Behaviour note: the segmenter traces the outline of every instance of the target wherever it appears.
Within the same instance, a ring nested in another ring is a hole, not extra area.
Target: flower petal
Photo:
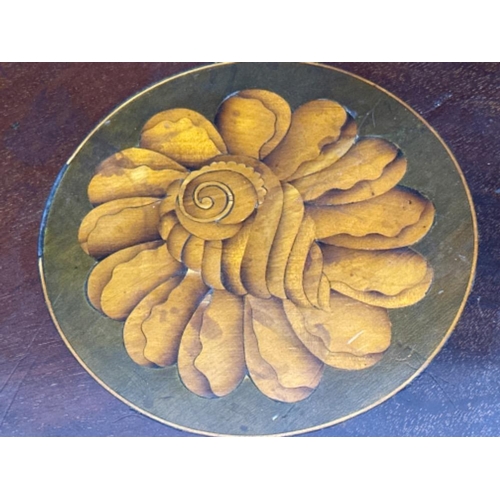
[[[367,138],[359,141],[340,159],[329,167],[318,172],[293,181],[293,185],[299,190],[305,201],[314,200],[333,188],[345,190],[351,188],[361,181],[368,181],[377,179],[381,176],[384,169],[395,160],[398,154],[398,148],[389,142],[378,138]]]
[[[401,248],[413,245],[422,239],[429,231],[433,225],[435,213],[435,209],[432,203],[427,200],[426,205],[418,222],[403,229],[397,236],[391,237],[375,234],[371,234],[361,237],[357,237],[346,234],[337,235],[321,240],[325,243],[341,247],[355,249],[378,250],[384,250]]]
[[[323,147],[318,157],[312,160],[302,163],[295,172],[286,180],[290,182],[321,171],[331,166],[346,154],[353,145],[357,137],[357,126],[354,119],[349,116],[342,128],[340,136],[337,141]]]
[[[153,308],[158,305],[165,302],[172,291],[179,285],[183,278],[182,276],[174,276],[163,283],[156,288],[143,299],[133,310],[126,320],[123,331],[125,348],[133,361],[142,366],[147,366],[152,367],[157,366],[144,356],[144,351],[147,341],[142,329],[144,322],[151,316]]]
[[[284,303],[284,308],[290,322],[301,341],[314,355],[330,366],[346,369],[362,369],[374,364],[389,347],[391,339],[391,324],[386,310],[370,306],[332,292],[330,299],[331,313],[315,309],[298,307],[289,301]]]
[[[316,226],[316,233],[319,240],[329,242],[328,237],[345,234],[358,237],[363,237],[367,235],[377,234],[387,237],[394,237],[400,234],[403,229],[417,223],[427,205],[427,200],[417,193],[405,188],[397,187],[382,195],[363,202],[338,206],[322,206],[306,205],[306,213],[312,217]]]
[[[169,253],[173,258],[179,262],[182,262],[182,258],[183,250],[188,240],[192,236],[189,232],[185,230],[181,224],[177,223],[171,229],[166,240],[167,248]]]
[[[375,292],[362,292],[355,290],[342,282],[331,282],[330,285],[332,289],[337,291],[342,294],[370,305],[391,309],[407,307],[416,304],[425,297],[433,281],[433,270],[429,268],[423,280],[414,286],[405,290],[394,296],[388,296]]]
[[[311,202],[316,206],[341,205],[364,201],[381,195],[387,192],[398,184],[405,175],[407,168],[407,160],[403,157],[398,157],[385,168],[380,177],[374,180],[366,180],[356,183],[352,188],[345,190],[335,189],[328,191],[323,195]]]
[[[319,292],[323,275],[323,256],[320,247],[315,243],[313,243],[308,253],[304,267],[303,276],[303,288],[308,301],[316,308],[320,308],[320,301]]]
[[[97,167],[96,172],[89,185],[88,190],[89,201],[95,205],[122,198],[143,197],[160,197],[164,196],[169,185],[175,180],[184,178],[187,174],[187,170],[176,162],[156,152],[138,148],[130,148],[115,154],[104,161]]]
[[[182,282],[170,293],[166,301],[155,306],[147,320],[142,323],[142,330],[147,340],[143,355],[152,362],[161,367],[170,366],[176,363],[182,335],[191,318],[208,291],[199,274],[188,271]]]
[[[208,303],[208,299],[206,297],[200,304],[194,313],[184,331],[180,342],[177,363],[179,375],[184,384],[190,391],[199,396],[207,398],[215,398],[215,394],[213,393],[208,380],[205,375],[196,368],[194,361],[199,355],[203,347],[200,340],[199,333],[202,327],[203,313]]]
[[[158,240],[160,236],[158,231],[159,219],[159,208],[161,200],[154,198],[127,198],[113,201],[103,204],[89,212],[82,222],[79,230],[78,239],[83,250],[88,254],[98,259],[124,248],[144,242]]]
[[[113,271],[111,278],[102,291],[100,303],[103,312],[109,317],[116,320],[124,320],[142,299],[163,282],[174,276],[183,274],[185,270],[184,266],[172,259],[164,244],[156,248],[144,249],[131,259],[116,266]]]
[[[268,288],[271,294],[282,299],[288,299],[285,289],[285,277],[287,266],[294,243],[301,226],[304,216],[304,205],[301,197],[297,190],[289,184],[285,183],[283,186],[283,208],[270,253],[267,269],[267,280]]]
[[[424,258],[419,254],[410,249],[405,249],[382,251],[362,251],[323,246],[324,264],[324,272],[328,278],[332,289],[342,294],[370,305],[387,308],[399,308],[415,304],[425,296],[432,283],[433,277],[432,270]]]
[[[202,264],[202,270],[201,272],[203,280],[207,286],[220,290],[225,289],[222,280],[221,264],[222,258],[222,251],[223,245],[221,241],[207,241],[205,245]]]
[[[298,233],[295,239],[291,253],[287,263],[285,275],[285,288],[287,297],[296,303],[305,307],[311,306],[304,289],[304,271],[307,259],[315,239],[315,228],[313,220],[306,215],[302,223]]]
[[[168,187],[166,191],[166,195],[163,199],[159,210],[161,218],[162,217],[176,211],[177,200],[182,184],[182,180],[180,179],[171,183]]]
[[[323,272],[320,283],[318,292],[318,296],[319,308],[325,311],[330,311],[330,283],[325,273]]]
[[[376,292],[386,295],[396,295],[420,283],[426,275],[428,268],[426,260],[418,253],[410,249],[404,249],[384,251],[369,251],[353,250],[328,246],[323,246],[324,266],[324,271],[330,282],[341,282],[356,290],[363,292]]]
[[[337,141],[348,118],[348,114],[340,104],[329,100],[315,100],[302,105],[293,113],[291,126],[286,136],[276,149],[265,159],[266,163],[280,180],[285,180],[292,176],[303,163],[309,161],[317,159],[320,155],[324,147]]]
[[[161,216],[159,224],[158,231],[162,239],[166,242],[170,234],[173,229],[179,222],[174,212],[169,212],[162,216]]]
[[[226,143],[230,154],[251,156],[260,159],[266,157],[281,141],[285,136],[289,128],[291,120],[291,111],[287,102],[276,94],[265,90],[255,89],[250,89],[236,93],[223,102],[216,117],[215,123]]]
[[[290,403],[305,399],[314,391],[321,379],[324,365],[306,349],[291,327],[284,312],[282,300],[275,298],[265,300],[256,298],[249,295],[245,300],[245,317],[244,330],[246,363],[251,378],[260,391],[272,399]]]
[[[160,239],[159,241],[149,242],[127,248],[112,254],[100,262],[92,269],[87,282],[87,295],[92,305],[98,310],[102,312],[101,303],[101,296],[104,289],[111,279],[115,268],[120,264],[130,261],[138,254],[144,250],[157,248],[164,244]]]
[[[159,209],[160,220],[158,228],[158,232],[163,240],[167,241],[171,231],[179,222],[175,212],[177,196],[179,192],[181,184],[181,180],[176,180],[170,184],[167,190],[165,198],[161,202]]]
[[[212,123],[200,114],[192,110],[186,109],[172,109],[157,114],[146,123],[141,133],[141,147],[159,152],[186,166],[193,168],[204,166],[210,159],[220,154],[225,154],[227,150],[223,140]]]
[[[182,262],[190,269],[197,272],[201,272],[205,245],[205,241],[195,236],[190,236],[183,249],[182,254]]]
[[[207,295],[194,314],[187,326],[181,341],[178,365],[181,379],[188,388],[200,396],[209,397],[222,397],[232,392],[241,382],[245,375],[245,368],[243,344],[243,299],[225,291],[216,291]],[[203,382],[208,381],[208,386]]]
[[[245,295],[247,292],[241,280],[241,268],[244,255],[254,218],[252,215],[243,225],[241,230],[233,237],[224,241],[222,246],[221,269],[221,279],[225,289],[236,295]]]

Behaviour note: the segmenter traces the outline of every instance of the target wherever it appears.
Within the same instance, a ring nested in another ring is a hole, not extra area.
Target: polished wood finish
[[[174,430],[163,427],[129,410],[93,383],[71,357],[55,334],[44,308],[39,288],[34,256],[37,228],[44,201],[57,172],[91,125],[103,116],[102,105],[110,108],[141,87],[160,78],[157,68],[166,76],[180,69],[177,65],[146,65],[148,70],[139,75],[135,72],[120,80],[122,88],[98,84],[91,94],[80,84],[87,74],[112,75],[126,70],[127,66],[110,66],[6,65],[2,71],[0,91],[11,106],[3,114],[2,133],[10,175],[5,177],[7,203],[3,221],[3,268],[6,278],[4,316],[1,355],[0,432],[4,434],[71,434],[114,433],[110,416],[135,416],[121,424],[118,433],[177,434]],[[422,65],[338,65],[358,73],[393,91],[428,118],[454,149],[474,192],[481,194],[478,211],[495,210],[496,178],[492,158],[488,163],[488,157],[495,149],[487,143],[498,123],[493,120],[498,114],[495,78],[498,74],[498,65],[442,65],[438,67]],[[491,279],[481,274],[480,266],[477,288],[486,292],[472,297],[464,319],[441,356],[451,355],[463,336],[469,339],[464,356],[475,354],[474,348],[487,333],[471,338],[483,322],[489,323],[496,310]],[[441,88],[446,77],[458,73],[470,76],[457,83],[461,98],[457,101],[449,80],[443,95],[430,91],[434,97],[430,102],[419,86],[428,75],[432,73],[433,90]],[[333,434],[354,431],[371,420],[368,414],[329,432]],[[488,229],[496,221],[492,216],[483,233],[493,248],[498,234]],[[494,250],[482,263],[496,274],[496,259]],[[81,388],[60,371],[62,358],[65,371],[83,380]],[[473,92],[473,80],[479,74],[484,84],[480,95]],[[468,168],[467,156],[484,159],[475,170]],[[460,129],[453,118],[460,113],[472,116],[472,121],[462,120]],[[413,95],[396,77],[410,79]],[[91,411],[98,411],[99,430],[94,426]],[[146,72],[150,80],[137,82]],[[491,304],[483,298],[490,290]],[[101,106],[92,107],[96,95]],[[78,428],[80,419],[90,423]],[[59,410],[51,402],[61,401]],[[413,417],[409,414],[405,417],[411,423]],[[477,141],[463,141],[475,136]]]

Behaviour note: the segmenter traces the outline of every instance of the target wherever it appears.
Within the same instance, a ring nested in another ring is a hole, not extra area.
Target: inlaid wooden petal
[[[287,183],[321,171],[330,167],[346,154],[353,145],[357,137],[357,126],[355,121],[349,115],[343,127],[339,138],[336,142],[327,145],[323,147],[318,157],[312,160],[302,163],[295,172],[294,174],[287,178]]]
[[[335,368],[352,371],[357,370],[363,370],[372,367],[381,361],[384,356],[384,353],[376,354],[371,354],[363,356],[357,356],[347,353],[331,353],[329,357],[329,365]]]
[[[325,100],[315,100],[307,103],[298,108],[292,115],[292,121],[289,131],[283,140],[273,152],[264,160],[280,180],[285,180],[292,176],[303,163],[317,159],[321,154],[324,147],[337,141],[348,118],[348,114],[342,106],[335,101]]]
[[[221,262],[221,280],[225,289],[236,295],[245,295],[247,292],[241,280],[241,268],[245,251],[251,231],[252,223],[253,225],[254,215],[244,222],[242,229],[233,237],[223,242]]]
[[[331,283],[343,283],[355,290],[362,292],[375,292],[386,295],[396,295],[422,282],[428,272],[428,265],[425,259],[418,253],[410,249],[403,249],[383,251],[367,251],[353,250],[328,246],[322,246],[324,261],[324,271]]]
[[[88,190],[89,201],[95,205],[122,198],[145,197],[161,197],[165,195],[169,185],[176,180],[184,178],[187,174],[187,170],[176,162],[157,152],[138,148],[131,148],[119,152],[105,160],[97,167],[96,172],[89,185]]]
[[[114,269],[120,264],[130,261],[141,252],[148,249],[155,249],[164,244],[160,239],[159,241],[149,242],[137,245],[124,249],[112,254],[100,262],[92,269],[87,282],[87,295],[92,305],[98,310],[102,312],[101,303],[101,296],[104,288],[108,284],[112,277]]]
[[[138,364],[142,366],[157,366],[144,356],[144,350],[146,346],[146,338],[142,329],[144,323],[151,315],[154,307],[165,302],[172,291],[179,285],[183,278],[182,276],[174,276],[163,283],[156,288],[143,299],[134,309],[128,317],[125,323],[123,331],[125,347],[130,357]]]
[[[145,249],[129,260],[116,266],[112,273],[112,277],[102,291],[100,304],[103,312],[111,318],[118,320],[124,320],[141,300],[163,282],[174,276],[185,273],[185,267],[170,256],[164,244],[156,248]]]
[[[297,190],[289,184],[283,183],[283,208],[270,253],[267,270],[267,282],[270,293],[275,296],[284,299],[288,298],[285,289],[285,277],[287,266],[294,243],[304,218],[304,205],[301,197]]]
[[[144,350],[144,356],[149,360],[159,366],[171,366],[177,362],[179,347],[184,330],[201,302],[209,290],[203,282],[199,274],[189,271],[181,282],[170,294],[166,301],[157,305],[153,308],[150,316],[142,323],[142,330],[146,339],[146,346]]]
[[[287,264],[285,275],[285,289],[287,297],[296,303],[305,307],[312,306],[307,297],[304,285],[304,272],[310,251],[315,239],[315,226],[313,220],[306,215],[301,225],[293,245]]]
[[[182,262],[190,269],[197,272],[201,272],[202,266],[205,243],[205,241],[201,239],[194,236],[190,236],[183,248],[182,255]]]
[[[427,205],[427,200],[417,193],[405,188],[397,187],[380,196],[362,202],[338,206],[322,206],[306,205],[306,212],[314,220],[316,227],[316,235],[319,240],[326,241],[330,237],[343,234],[359,237],[375,234],[379,234],[386,237],[394,237],[400,234],[403,229],[417,223],[421,217]]]
[[[330,283],[325,273],[323,272],[320,282],[318,293],[318,298],[319,308],[325,311],[330,311],[330,289],[331,291]]]
[[[426,295],[433,282],[433,270],[429,267],[422,281],[411,287],[402,291],[398,294],[392,296],[384,295],[378,292],[361,292],[350,287],[344,283],[340,282],[330,282],[331,288],[346,296],[373,306],[391,309],[407,307],[415,304],[422,300]]]
[[[282,300],[276,298],[266,299],[259,299],[248,295],[245,300],[245,319],[244,330],[246,363],[251,378],[260,391],[272,399],[290,403],[305,399],[314,391],[321,379],[324,365],[306,349],[293,330],[284,313]]]
[[[169,253],[173,258],[179,262],[182,262],[182,258],[183,250],[189,239],[192,235],[186,230],[185,230],[181,224],[177,223],[172,228],[169,232],[168,236],[166,240],[167,248]]]
[[[331,189],[349,189],[361,181],[370,181],[380,178],[384,169],[394,161],[398,154],[398,148],[390,142],[377,138],[367,138],[359,141],[340,159],[329,167],[318,172],[293,181],[293,185],[299,190],[305,201],[313,200],[319,197]]]
[[[202,327],[203,317],[203,313],[210,301],[210,296],[205,296],[191,318],[182,335],[179,347],[177,365],[180,378],[184,384],[190,391],[199,396],[206,398],[214,398],[216,397],[211,388],[208,380],[205,375],[196,368],[194,361],[199,355],[203,347],[200,340],[199,333]]]
[[[112,201],[101,205],[89,212],[80,225],[78,240],[83,250],[88,254],[99,259],[124,248],[149,241],[159,240],[160,236],[158,229],[160,219],[159,214],[160,200],[156,198],[128,198]]]
[[[201,273],[203,281],[205,282],[207,286],[220,290],[224,290],[224,286],[222,282],[222,273],[221,269],[222,261],[223,243],[220,241],[207,241],[205,244],[202,265],[202,269]]]
[[[407,160],[403,157],[398,157],[383,170],[379,178],[372,180],[364,180],[357,183],[351,188],[346,190],[335,189],[328,191],[323,195],[311,202],[313,204],[319,206],[342,205],[364,201],[381,195],[387,192],[397,185],[405,175],[407,168]]]
[[[380,355],[389,347],[391,339],[391,324],[386,310],[370,306],[332,292],[330,299],[331,313],[315,309],[299,307],[289,301],[284,301],[284,308],[291,324],[299,338],[311,352],[325,363],[336,368],[351,369],[364,369],[380,359]]]
[[[192,392],[205,397],[222,397],[232,392],[242,381],[246,373],[243,344],[243,298],[235,296],[228,292],[217,290],[207,296],[197,309],[183,334],[179,354],[179,373],[183,382]]]
[[[259,159],[266,157],[282,140],[289,128],[291,120],[291,111],[287,102],[275,93],[259,89],[249,89],[234,94],[222,103],[215,120],[216,125],[227,145],[230,154],[250,156]]]
[[[308,254],[306,260],[303,273],[303,285],[305,294],[309,302],[316,308],[321,308],[320,299],[320,293],[321,283],[323,276],[323,256],[320,248],[315,242],[311,246]]]
[[[154,116],[144,125],[141,136],[141,147],[162,153],[183,165],[193,168],[202,167],[213,157],[227,152],[224,142],[213,124],[200,114],[192,110],[179,108],[165,111]]]
[[[169,212],[164,215],[160,217],[160,223],[159,221],[158,231],[161,237],[165,242],[168,240],[170,233],[173,229],[173,228],[179,224],[179,222],[175,212]]]
[[[377,234],[371,234],[361,237],[357,237],[345,234],[336,235],[322,240],[325,243],[336,246],[353,249],[378,250],[386,250],[407,247],[415,244],[423,238],[429,231],[432,227],[435,215],[435,208],[431,202],[427,201],[424,209],[418,222],[403,229],[397,236],[391,237],[387,237]]]

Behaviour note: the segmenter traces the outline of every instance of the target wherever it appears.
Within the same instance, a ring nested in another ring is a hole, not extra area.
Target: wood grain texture
[[[3,199],[0,266],[3,274],[0,319],[0,435],[188,435],[142,416],[107,393],[83,370],[64,345],[51,322],[41,293],[36,260],[38,229],[45,201],[61,167],[95,124],[116,106],[141,89],[165,77],[200,64],[194,63],[165,63],[161,64],[7,64],[0,66],[0,129],[2,149],[2,195]],[[498,293],[500,286],[500,186],[498,165],[500,121],[499,64],[394,64],[330,63],[373,81],[397,95],[428,120],[454,152],[470,186],[478,214],[481,246],[476,283],[461,321],[443,350],[425,371],[405,389],[382,405],[345,423],[312,434],[315,435],[500,435],[500,369],[500,338]],[[376,121],[376,108],[368,119]]]

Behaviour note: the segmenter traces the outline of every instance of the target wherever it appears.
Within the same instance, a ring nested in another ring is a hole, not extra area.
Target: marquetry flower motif
[[[320,383],[325,365],[342,370],[364,370],[379,362],[391,343],[391,325],[387,309],[411,306],[425,297],[434,276],[425,258],[408,247],[423,238],[433,224],[434,208],[431,202],[413,190],[398,186],[407,169],[407,160],[397,146],[379,137],[358,137],[356,123],[341,104],[325,99],[308,102],[292,112],[284,98],[265,90],[243,90],[224,100],[213,123],[191,109],[171,109],[153,116],[142,129],[138,146],[122,151],[105,160],[97,168],[88,188],[89,200],[95,207],[80,224],[79,241],[84,251],[99,261],[88,278],[87,291],[91,304],[107,316],[123,323],[124,346],[133,361],[148,368],[176,365],[182,382],[191,392],[206,398],[222,397],[234,391],[246,376],[270,399],[291,403],[306,399]]]

